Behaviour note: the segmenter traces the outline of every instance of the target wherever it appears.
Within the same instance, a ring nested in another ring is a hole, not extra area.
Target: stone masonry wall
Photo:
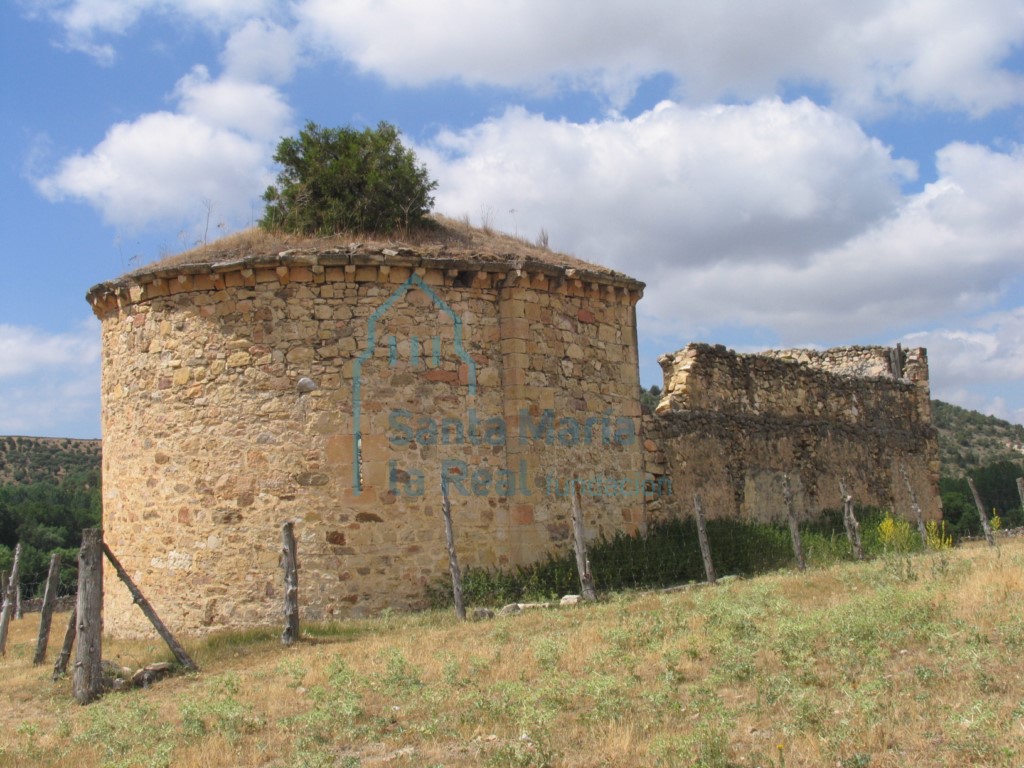
[[[617,273],[533,261],[505,262],[419,254],[409,249],[368,251],[355,247],[324,252],[290,252],[217,264],[159,266],[91,289],[88,297],[103,326],[104,538],[167,623],[184,634],[277,623],[281,614],[280,525],[295,521],[299,550],[301,611],[307,620],[340,618],[423,604],[425,586],[448,573],[439,498],[442,477],[450,490],[460,562],[465,567],[508,567],[528,563],[570,544],[570,482],[581,481],[589,536],[638,531],[653,519],[691,515],[696,492],[710,516],[782,522],[784,477],[788,475],[799,516],[808,518],[840,505],[840,481],[858,501],[909,514],[911,492],[929,519],[940,516],[937,451],[930,416],[926,351],[860,347],[739,355],[719,346],[695,344],[661,358],[666,391],[655,413],[640,413],[635,307],[644,285]],[[105,626],[120,637],[152,632],[125,590],[113,586],[106,593]]]
[[[930,414],[926,351],[918,348],[898,355],[886,348],[851,347],[823,351],[789,350],[743,356],[718,345],[692,344],[659,360],[664,372],[664,395],[654,414],[643,415],[645,465],[650,476],[671,478],[672,495],[648,500],[650,517],[692,515],[694,493],[700,493],[707,515],[777,522],[785,521],[784,476],[789,475],[798,517],[810,518],[829,508],[841,508],[840,481],[859,503],[886,507],[910,516],[911,499],[904,473],[927,520],[942,516],[938,492],[938,455]],[[892,361],[899,365],[899,375],[893,374]]]
[[[569,543],[569,502],[564,487],[577,472],[594,492],[585,500],[591,536],[638,529],[644,521],[635,305],[643,285],[623,276],[536,263],[521,265],[426,258],[409,251],[355,251],[287,254],[220,264],[160,268],[95,287],[88,296],[103,325],[104,538],[167,624],[183,634],[276,623],[281,615],[280,525],[295,520],[299,551],[301,611],[309,621],[422,605],[425,585],[448,572],[440,505],[440,476],[449,482],[460,562],[465,568],[525,564]],[[126,591],[113,586],[106,591],[105,620],[108,631],[123,637],[150,632]]]

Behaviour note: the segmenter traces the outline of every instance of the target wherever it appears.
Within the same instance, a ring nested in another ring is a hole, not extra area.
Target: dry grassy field
[[[85,708],[73,702],[69,680],[50,683],[50,666],[64,623],[59,616],[46,667],[31,666],[37,615],[14,622],[7,656],[0,660],[0,766],[175,766],[739,766],[871,768],[917,766],[1024,766],[1024,540],[1003,539],[997,551],[981,546],[759,577],[672,592],[619,594],[584,608],[530,610],[519,615],[460,625],[447,612],[395,616],[306,628],[303,641],[285,650],[276,640],[281,628],[213,637],[185,644],[203,671],[162,680],[148,688],[110,694]],[[128,667],[170,657],[157,640],[105,643],[105,657]]]

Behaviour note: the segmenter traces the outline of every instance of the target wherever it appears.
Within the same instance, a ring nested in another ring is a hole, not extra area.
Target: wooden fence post
[[[54,553],[51,558],[40,614],[40,620],[39,631],[33,661],[33,665],[40,665],[44,662],[48,642],[53,612],[55,605],[59,581],[61,558],[60,553]]]
[[[975,502],[981,521],[986,540],[989,546],[995,546],[995,541],[986,510],[974,483],[972,478],[968,476],[967,481]]]
[[[854,512],[853,496],[848,494],[844,483],[840,480],[840,489],[844,506],[843,511],[843,520],[848,539],[851,545],[852,551],[856,560],[863,560],[863,551],[860,536],[860,528],[859,523],[856,519]]]
[[[1024,476],[1016,478],[1016,482],[1018,491],[1021,501],[1022,508],[1024,508]]]
[[[103,601],[102,544],[102,530],[93,528],[84,530],[78,560],[77,628],[78,641],[73,672],[73,694],[79,704],[88,704],[100,694],[102,685],[102,605]]]
[[[449,559],[449,568],[453,586],[453,594],[456,616],[461,621],[465,621],[466,615],[463,598],[461,572],[458,563],[452,522],[450,501],[448,491],[447,476],[442,472],[441,480],[442,510],[444,521],[446,542]]]
[[[581,504],[581,492],[579,480],[574,473],[573,480],[572,513],[572,522],[574,537],[574,547],[577,566],[580,582],[582,599],[588,601],[595,601],[597,597],[586,549],[585,534]]]
[[[197,666],[163,623],[151,605],[131,579],[118,560],[107,546],[101,539],[100,543],[102,552],[111,564],[119,578],[129,590],[133,598],[133,602],[138,605],[172,652],[179,664],[187,671],[198,671]],[[81,648],[83,640],[80,636],[79,648]],[[81,614],[81,606],[78,610]]]
[[[23,618],[22,586],[19,579],[19,581],[16,585],[15,602],[15,618],[19,620]]]
[[[910,496],[911,506],[914,513],[922,543],[926,548],[928,543],[926,527],[923,518],[922,512],[917,499],[916,494],[910,481],[909,476],[905,464],[901,462],[901,473]]]
[[[701,500],[699,493],[695,493],[693,498],[694,500],[695,516],[699,545],[702,556],[707,582],[712,585],[716,583],[716,574],[713,564],[712,557]]]
[[[52,675],[52,681],[56,681],[66,674],[67,668],[76,634],[77,605],[72,607],[67,626],[61,650],[56,659]]]
[[[282,541],[282,567],[284,571],[284,611],[286,624],[281,636],[281,642],[285,645],[292,645],[299,637],[298,575],[297,570],[297,553],[293,521],[283,523],[281,531]]]
[[[19,580],[19,574],[22,546],[20,542],[15,547],[11,573],[8,579],[3,595],[2,609],[0,609],[0,655],[6,655],[6,645],[9,625],[14,606],[16,585]]]
[[[806,563],[794,505],[793,496],[788,473],[784,473],[784,479],[783,491],[787,510],[788,520],[794,554],[797,562],[798,568],[802,571],[806,569]]]

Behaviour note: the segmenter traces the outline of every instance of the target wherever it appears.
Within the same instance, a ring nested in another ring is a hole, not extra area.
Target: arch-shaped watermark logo
[[[438,309],[453,321],[454,353],[467,369],[467,394],[475,397],[477,389],[476,363],[465,349],[462,318],[443,299],[424,282],[420,276],[414,273],[391,294],[367,319],[366,348],[355,360],[353,366],[353,488],[356,495],[361,493],[363,484],[362,471],[362,412],[363,366],[378,350],[378,331],[380,322],[395,305],[414,289],[422,291]],[[409,364],[413,366],[428,362],[435,366],[440,365],[443,349],[442,337],[436,334],[425,337],[412,335],[408,338]],[[396,367],[400,361],[400,340],[393,334],[383,339],[388,351],[388,367]]]

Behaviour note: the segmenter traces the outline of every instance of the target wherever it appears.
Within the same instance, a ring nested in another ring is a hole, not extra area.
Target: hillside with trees
[[[0,438],[0,571],[10,572],[15,545],[20,542],[23,548],[20,580],[27,598],[44,582],[51,553],[60,552],[62,556],[61,592],[73,591],[76,577],[76,560],[82,529],[99,525],[101,518],[100,472],[101,441],[9,436]]]
[[[43,482],[59,482],[65,478],[78,473],[99,471],[101,463],[101,441],[64,438],[46,438],[15,436],[0,436],[0,485],[15,484],[22,485]]]
[[[1024,426],[932,399],[932,421],[937,431],[943,475],[950,477],[963,477],[965,473],[973,469],[1000,461],[1014,462],[1024,467]]]

